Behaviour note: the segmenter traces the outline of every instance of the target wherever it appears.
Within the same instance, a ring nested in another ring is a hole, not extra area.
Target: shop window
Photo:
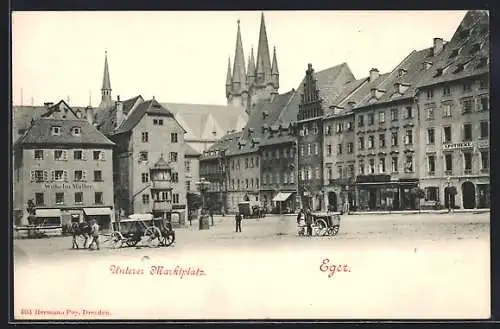
[[[439,188],[437,187],[426,187],[425,190],[425,201],[439,201]]]

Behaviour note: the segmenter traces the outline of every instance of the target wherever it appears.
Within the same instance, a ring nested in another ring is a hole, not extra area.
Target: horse
[[[85,239],[83,246],[84,250],[86,248],[87,242],[91,235],[91,225],[86,221],[85,221],[77,223],[77,222],[72,223],[71,228],[72,232],[73,242],[72,249],[77,248],[75,249],[79,249],[79,246],[77,242],[77,237],[84,237]]]

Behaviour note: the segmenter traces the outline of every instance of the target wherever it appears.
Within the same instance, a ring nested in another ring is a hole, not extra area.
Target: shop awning
[[[61,210],[59,209],[36,209],[35,213],[36,217],[61,217]]]
[[[107,215],[111,215],[112,213],[111,209],[106,207],[101,207],[103,208],[83,208],[85,215],[90,216]]]
[[[291,193],[279,192],[272,200],[273,201],[285,201],[293,194]]]

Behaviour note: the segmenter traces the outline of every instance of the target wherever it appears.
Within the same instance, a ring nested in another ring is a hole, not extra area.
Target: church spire
[[[261,17],[261,21],[260,28],[258,45],[257,54],[257,60],[256,64],[257,80],[258,84],[262,85],[267,83],[271,81],[271,66],[270,55],[267,36],[265,21],[264,17],[264,13],[262,11]]]
[[[226,82],[226,97],[228,97],[229,96],[231,92],[232,82],[231,65],[231,61],[229,56],[228,61],[227,75]]]
[[[105,51],[105,60],[104,67],[103,82],[101,92],[102,97],[100,107],[107,107],[111,105],[112,105],[111,93],[111,89],[109,71],[107,55],[107,51]]]
[[[240,25],[240,21],[238,18],[237,25],[238,23],[237,34],[236,47],[235,51],[233,71],[232,78],[232,90],[233,94],[239,95],[244,91],[246,91],[246,81],[245,62],[243,49],[241,36]]]
[[[279,88],[279,73],[277,60],[276,53],[276,47],[274,47],[273,50],[273,57],[271,73],[272,75],[272,79],[274,86],[276,89]]]
[[[255,79],[255,61],[253,51],[253,47],[251,48],[251,52],[249,56],[249,59],[247,71],[247,83],[248,87],[250,87],[252,86]]]

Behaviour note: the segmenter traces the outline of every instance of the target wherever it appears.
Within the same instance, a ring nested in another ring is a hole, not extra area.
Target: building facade
[[[36,217],[42,218],[46,225],[67,227],[71,222],[95,217],[103,230],[110,230],[114,207],[113,194],[113,142],[107,138],[86,120],[77,117],[77,115],[65,102],[61,101],[47,110],[39,119],[35,120],[25,133],[15,144],[14,178],[15,208],[20,209],[21,213],[15,220],[16,225],[28,225],[28,215],[25,210],[29,199],[34,203]]]

